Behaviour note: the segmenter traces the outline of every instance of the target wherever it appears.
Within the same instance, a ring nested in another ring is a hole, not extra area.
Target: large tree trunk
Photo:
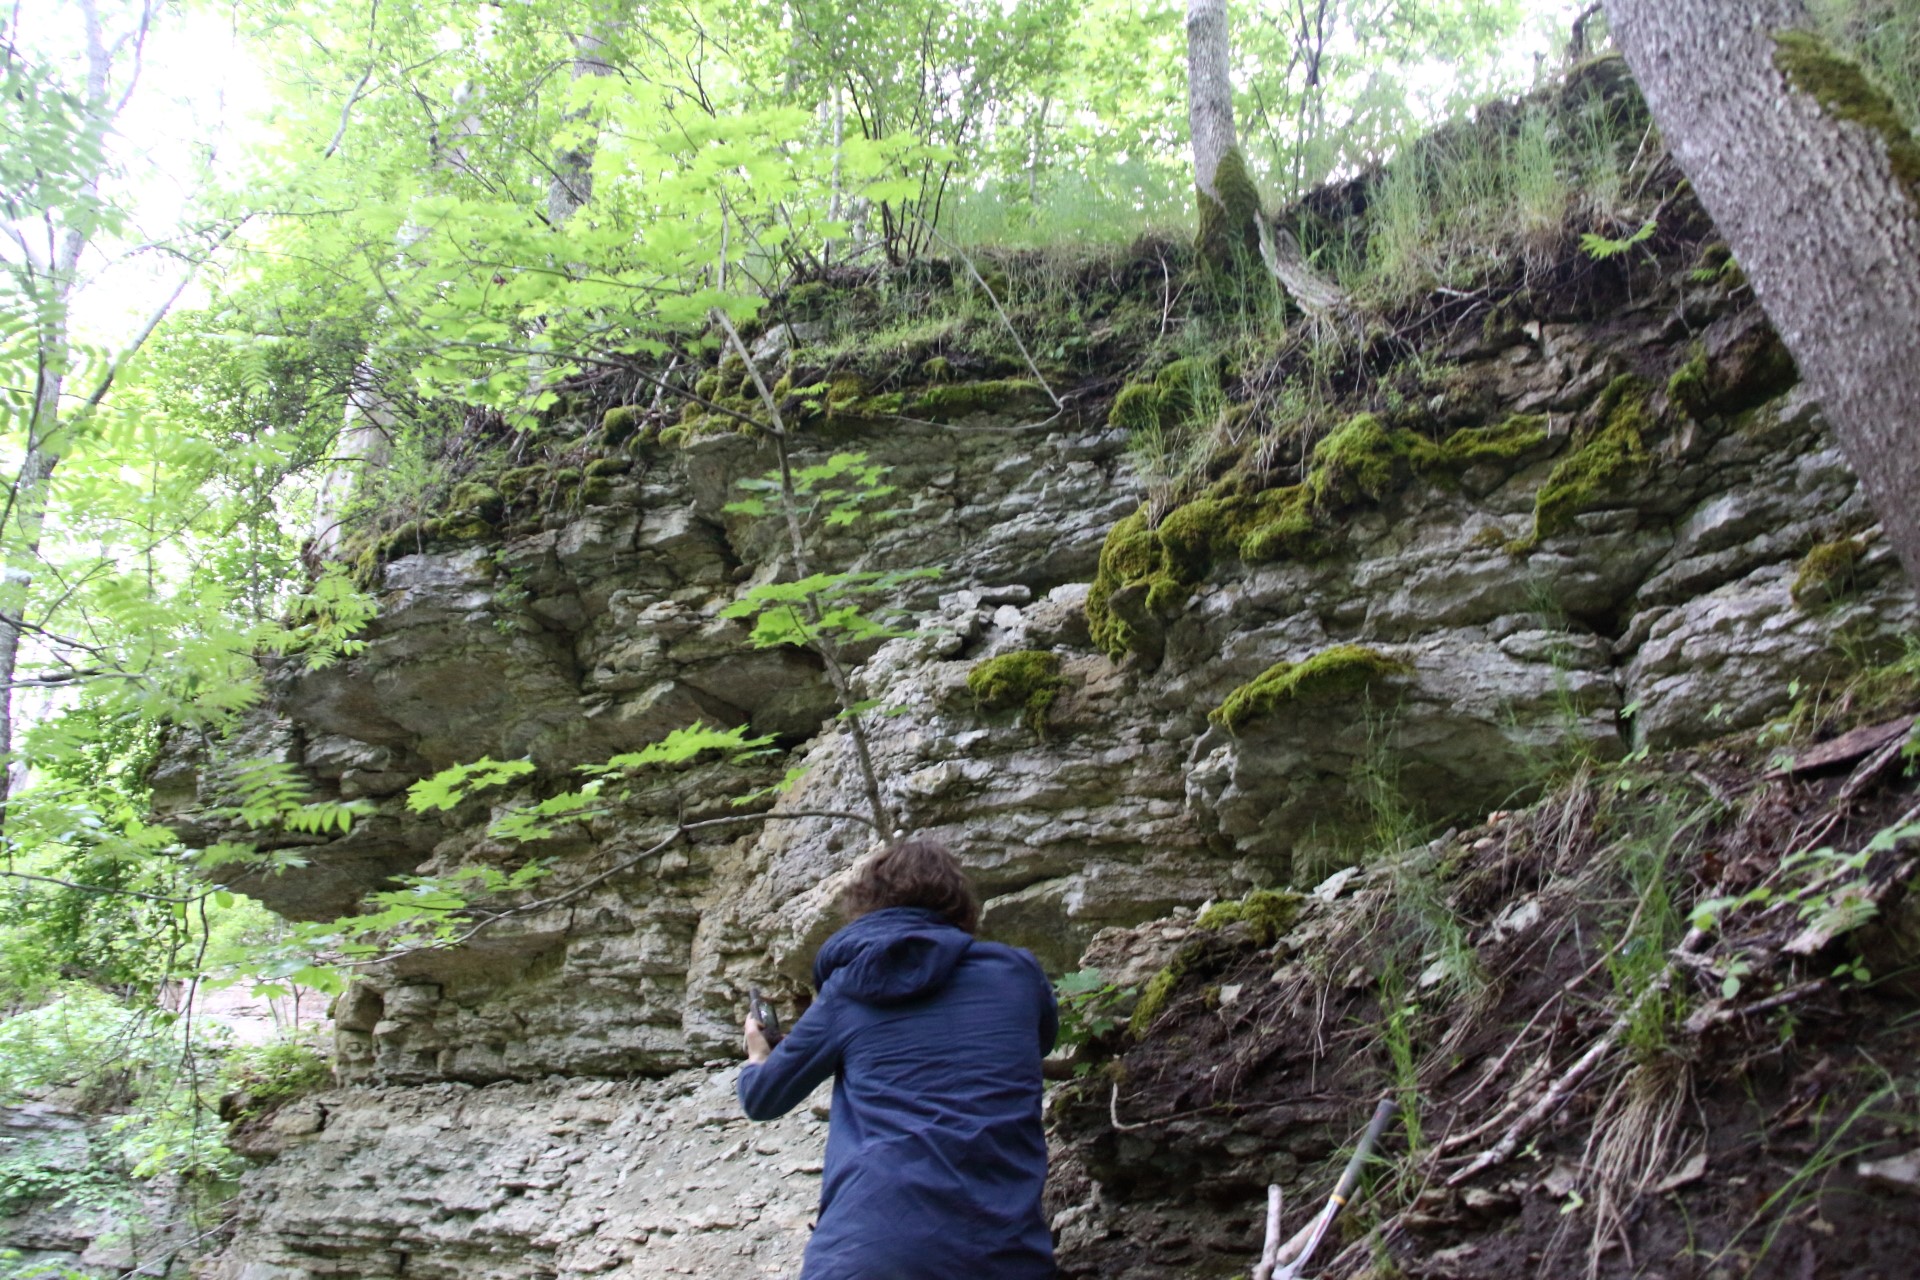
[[[1605,0],[1613,31],[1670,146],[1823,408],[1911,580],[1920,585],[1920,152],[1889,104],[1856,67],[1821,44],[1800,0]]]
[[[37,348],[37,378],[20,465],[0,515],[0,697],[0,830],[4,825],[14,783],[15,687],[33,578],[43,537],[53,474],[70,443],[62,409],[68,369],[75,357],[68,317],[88,239],[77,226],[63,230],[47,259],[37,261],[26,240],[20,240],[24,254],[19,269],[29,287],[20,292],[39,301],[32,320]],[[107,132],[113,116],[109,87],[116,52],[126,41],[109,42],[95,0],[82,0],[86,69],[84,105],[91,120],[87,128]],[[102,175],[95,172],[85,183],[88,197],[97,195]],[[150,21],[150,11],[141,10],[140,22]]]
[[[1196,250],[1202,262],[1217,272],[1238,271],[1259,260],[1304,313],[1317,321],[1345,308],[1346,298],[1338,286],[1315,271],[1290,235],[1275,235],[1261,211],[1259,194],[1238,145],[1232,98],[1230,36],[1225,0],[1188,0],[1189,119],[1198,209]]]
[[[592,190],[592,164],[596,147],[593,138],[589,137],[563,149],[556,158],[549,187],[548,218],[552,226],[561,226],[590,199]],[[608,0],[606,4],[596,5],[588,30],[572,35],[575,56],[572,66],[572,81],[609,76],[615,71],[606,54],[607,46],[627,19],[626,15],[615,11],[623,7]],[[584,118],[589,113],[582,111],[568,115],[569,122]]]
[[[1225,0],[1189,0],[1187,21],[1190,136],[1199,209],[1198,251],[1209,264],[1224,269],[1259,253],[1259,198],[1237,144],[1230,74],[1230,35]]]

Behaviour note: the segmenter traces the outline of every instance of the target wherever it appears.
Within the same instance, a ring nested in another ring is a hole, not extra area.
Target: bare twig
[[[1688,1032],[1697,1035],[1715,1026],[1759,1015],[1826,991],[1830,985],[1827,979],[1816,979],[1785,990],[1768,997],[1739,1006],[1702,1009],[1688,1018],[1684,1026]]]
[[[1646,1004],[1668,990],[1678,966],[1672,960],[1661,972],[1609,1026],[1606,1030],[1491,1147],[1446,1180],[1453,1187],[1510,1158],[1520,1145],[1542,1122],[1556,1114],[1624,1037]],[[1708,936],[1706,931],[1694,928],[1675,950],[1681,957],[1695,952]]]
[[[977,285],[983,290],[1004,324],[1034,377],[1057,410],[1064,409],[1064,404],[1048,383],[995,293],[978,271],[970,256],[923,220],[923,224],[929,235],[958,256]]]
[[[64,879],[11,870],[0,869],[0,878],[49,884],[102,896],[131,898],[147,901],[179,905],[190,905],[215,892],[212,888],[200,895],[181,897],[155,894],[128,889],[82,883]]]
[[[797,577],[810,577],[788,442],[789,436],[776,400],[731,319],[718,307],[713,313],[733,349],[745,363],[771,424],[759,424],[775,444],[784,514]],[[873,824],[884,836],[894,829],[894,817],[881,792],[867,734],[858,714],[846,717],[866,795],[873,814]],[[820,656],[843,711],[857,706],[849,677],[830,638],[817,632],[808,638]],[[806,600],[809,616],[817,630],[824,616],[817,595],[809,593]]]

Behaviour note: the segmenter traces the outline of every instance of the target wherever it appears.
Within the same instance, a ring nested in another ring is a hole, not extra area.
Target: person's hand
[[[749,1016],[744,1023],[744,1040],[749,1064],[757,1065],[765,1061],[771,1053],[771,1046],[764,1035],[762,1027],[756,1020]]]

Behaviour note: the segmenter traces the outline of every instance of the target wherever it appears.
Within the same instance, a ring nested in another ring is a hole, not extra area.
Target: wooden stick
[[[1504,1162],[1518,1149],[1521,1142],[1546,1119],[1556,1113],[1625,1036],[1644,1005],[1667,990],[1679,966],[1672,961],[1607,1029],[1502,1136],[1500,1140],[1446,1180],[1448,1186],[1456,1186],[1488,1168]],[[1692,929],[1676,949],[1676,958],[1691,955],[1708,936],[1705,930]]]
[[[1271,1184],[1268,1189],[1268,1204],[1264,1244],[1260,1263],[1254,1269],[1253,1280],[1271,1280],[1274,1270],[1279,1264],[1280,1235],[1282,1212],[1282,1190],[1278,1184]]]

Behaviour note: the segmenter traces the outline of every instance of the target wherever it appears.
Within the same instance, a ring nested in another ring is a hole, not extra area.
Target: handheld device
[[[772,1002],[768,1000],[758,988],[754,986],[749,993],[749,1013],[753,1020],[758,1023],[770,1047],[777,1044],[783,1037],[784,1033],[779,1015]]]

